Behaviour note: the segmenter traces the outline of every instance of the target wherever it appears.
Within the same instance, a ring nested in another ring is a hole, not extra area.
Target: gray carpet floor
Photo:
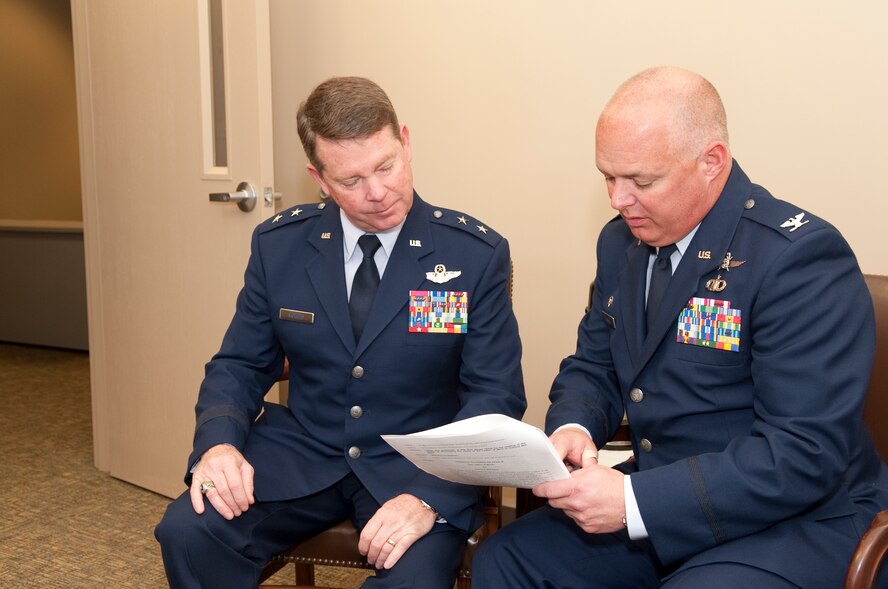
[[[100,587],[152,589],[167,587],[158,546],[152,534],[170,499],[120,481],[96,469],[93,464],[92,432],[88,357],[86,353],[0,343],[0,536],[0,588],[89,589]],[[366,573],[337,568],[319,567],[315,578],[319,585],[349,589],[359,587]],[[269,585],[293,583],[292,569],[288,567],[268,581]]]

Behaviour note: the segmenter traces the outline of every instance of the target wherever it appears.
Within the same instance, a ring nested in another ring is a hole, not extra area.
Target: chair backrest
[[[888,417],[888,276],[881,275],[867,274],[865,279],[871,294],[875,311],[877,338],[875,360],[870,381],[864,415],[864,420],[871,433],[877,449],[883,458],[888,458],[888,426],[886,426],[886,417]]]

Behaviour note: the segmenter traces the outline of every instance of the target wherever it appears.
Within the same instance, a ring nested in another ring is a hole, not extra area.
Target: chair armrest
[[[289,361],[285,358],[283,371],[277,380],[278,382],[287,381],[289,378]]]
[[[876,579],[885,554],[888,550],[888,509],[877,514],[868,530],[861,539],[851,561],[844,585],[845,589],[867,589],[875,586]]]

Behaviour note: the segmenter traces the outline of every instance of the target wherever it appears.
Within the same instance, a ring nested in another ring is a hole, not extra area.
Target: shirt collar
[[[344,212],[340,207],[340,217],[343,230],[343,239],[345,260],[349,260],[353,254],[359,238],[367,232],[356,227],[348,218]],[[405,217],[399,224],[394,227],[379,233],[375,233],[379,239],[382,247],[387,257],[390,257],[400,232],[406,220],[406,214]]]
[[[680,240],[675,244],[679,254],[683,257],[695,234],[701,225],[699,224],[693,228],[689,234]]]

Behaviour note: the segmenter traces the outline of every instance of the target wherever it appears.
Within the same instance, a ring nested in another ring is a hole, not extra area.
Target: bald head
[[[628,125],[641,133],[659,128],[668,138],[670,151],[677,157],[695,157],[714,140],[729,145],[725,111],[720,96],[712,84],[696,73],[677,67],[658,67],[646,70],[632,77],[621,85],[607,104],[599,119],[598,126],[599,133],[605,127],[616,125],[624,128]]]
[[[679,68],[655,68],[640,73],[620,86],[601,114],[596,131],[596,165],[606,179],[611,206],[619,212],[635,237],[651,246],[662,246],[678,242],[704,219],[720,196],[730,174],[732,163],[728,147],[724,108],[714,87],[699,75]]]

